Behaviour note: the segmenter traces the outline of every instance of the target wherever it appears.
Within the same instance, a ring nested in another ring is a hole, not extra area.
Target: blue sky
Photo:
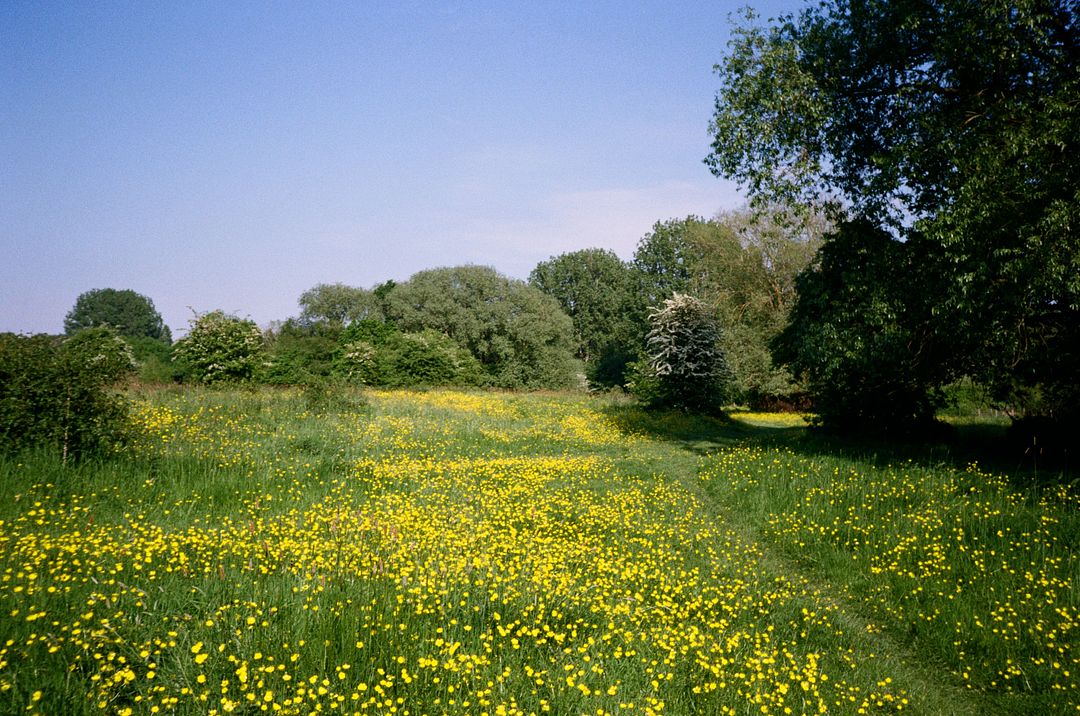
[[[729,13],[744,3],[266,2],[6,2],[0,11],[0,331],[56,332],[80,293],[95,288],[133,289],[150,297],[174,332],[182,334],[193,311],[223,309],[265,324],[297,314],[298,295],[320,282],[367,286],[432,267],[476,263],[518,278],[552,255],[589,247],[608,247],[626,259],[655,221],[695,214],[707,216],[742,203],[735,187],[710,175],[702,160],[710,149],[707,128],[717,83],[711,69],[726,49]],[[764,18],[794,10],[795,1],[750,1]]]

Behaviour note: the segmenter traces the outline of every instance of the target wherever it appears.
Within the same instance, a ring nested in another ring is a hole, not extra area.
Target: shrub
[[[334,373],[353,383],[367,385],[378,385],[382,380],[378,357],[378,349],[373,343],[363,340],[354,340],[342,345],[334,361]]]
[[[270,334],[269,345],[266,358],[258,374],[259,380],[266,383],[284,385],[300,385],[314,377],[325,377],[331,374],[335,354],[338,349],[339,328],[331,324],[321,323],[305,324],[290,318]]]
[[[66,341],[43,335],[27,336],[0,333],[0,449],[16,450],[32,446],[49,446],[61,451],[65,465],[70,458],[108,451],[122,441],[127,421],[127,401],[110,388],[133,372],[134,365],[129,348],[111,329],[99,328],[82,331]]]
[[[462,386],[475,386],[484,384],[487,379],[482,367],[470,352],[445,335],[433,330],[405,333],[393,330],[388,332],[357,331],[352,335],[367,335],[368,339],[355,339],[343,345],[335,361],[335,373],[353,383],[393,387],[453,385]]]
[[[173,349],[171,345],[158,340],[146,337],[124,337],[131,349],[135,360],[138,379],[146,383],[173,383],[181,377],[181,368],[173,362]]]
[[[728,376],[726,360],[719,346],[720,332],[715,320],[699,300],[688,295],[676,293],[659,307],[652,308],[649,317],[651,327],[646,337],[646,357],[636,364],[634,392],[642,402],[651,407],[673,408],[691,412],[718,412],[723,401],[725,384]]]
[[[472,354],[447,336],[432,330],[427,330],[416,333],[398,333],[382,347],[380,364],[383,382],[391,386],[479,385],[484,382],[484,373],[480,364]]]
[[[203,314],[192,321],[188,335],[176,344],[175,354],[183,362],[194,379],[204,383],[236,381],[246,381],[252,379],[259,367],[262,351],[262,335],[254,321],[240,319],[218,310]]]

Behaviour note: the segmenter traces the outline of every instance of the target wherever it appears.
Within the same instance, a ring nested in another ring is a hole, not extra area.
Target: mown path
[[[910,695],[912,712],[934,715],[992,714],[1003,713],[998,706],[967,688],[959,680],[950,677],[949,669],[929,664],[913,649],[873,626],[876,620],[869,618],[861,606],[843,597],[835,587],[813,571],[794,561],[764,538],[758,526],[751,523],[735,509],[702,490],[699,473],[702,458],[731,445],[699,438],[688,440],[669,440],[651,439],[647,454],[637,450],[634,459],[642,462],[664,464],[664,476],[676,481],[698,501],[706,512],[738,535],[744,543],[759,547],[758,562],[769,578],[781,577],[793,583],[803,583],[820,596],[822,606],[833,607],[833,618],[848,636],[854,639],[864,652],[872,654],[887,666],[895,683]]]

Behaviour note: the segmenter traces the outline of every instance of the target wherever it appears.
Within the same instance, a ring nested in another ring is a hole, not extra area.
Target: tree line
[[[651,312],[676,294],[694,295],[717,328],[717,351],[725,359],[724,397],[757,405],[798,399],[799,388],[789,373],[771,363],[768,346],[783,327],[794,300],[794,278],[812,259],[826,224],[778,211],[756,214],[744,209],[707,220],[695,217],[657,222],[639,243],[633,257],[625,262],[611,251],[593,248],[565,253],[539,263],[524,282],[479,265],[422,270],[401,284],[389,281],[367,288],[337,283],[316,285],[298,298],[299,314],[260,330],[252,321],[215,310],[193,317],[186,336],[174,344],[151,299],[129,290],[99,289],[82,294],[64,321],[67,336],[107,326],[128,343],[143,380],[192,382],[255,381],[273,384],[301,384],[315,378],[332,378],[369,386],[444,385],[484,386],[508,389],[623,388],[643,371]]]

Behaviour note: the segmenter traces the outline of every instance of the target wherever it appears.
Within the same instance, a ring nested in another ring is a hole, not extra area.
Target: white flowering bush
[[[368,385],[375,383],[378,376],[378,350],[371,342],[364,340],[357,340],[346,343],[342,348],[334,363],[335,372],[352,382]]]
[[[197,316],[191,323],[188,335],[176,344],[175,353],[177,359],[183,362],[191,377],[200,382],[209,383],[251,380],[259,367],[263,348],[263,336],[254,321],[238,318],[217,310]]]
[[[660,306],[651,308],[649,318],[651,328],[646,337],[645,359],[637,363],[632,389],[645,404],[654,407],[672,408],[698,412],[717,412],[723,401],[726,384],[730,375],[725,357],[720,345],[720,330],[713,315],[700,300],[688,295],[676,293]]]

